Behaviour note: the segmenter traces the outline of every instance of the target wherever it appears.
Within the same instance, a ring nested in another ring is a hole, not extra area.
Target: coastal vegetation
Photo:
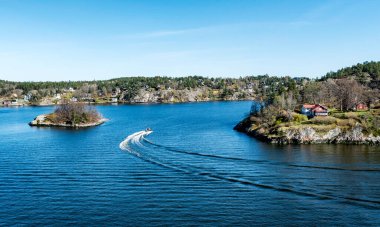
[[[22,82],[0,81],[0,104],[5,105],[49,105],[56,104],[60,105],[54,113],[44,116],[44,122],[57,125],[77,125],[95,122],[101,118],[92,110],[85,107],[84,103],[161,103],[192,102],[222,100],[254,100],[250,114],[235,128],[255,136],[273,142],[287,143],[294,142],[330,142],[377,143],[380,139],[380,121],[379,117],[380,101],[380,62],[365,62],[353,66],[341,69],[335,72],[330,72],[318,79],[311,79],[304,77],[293,78],[288,76],[282,77],[275,77],[266,75],[235,78],[210,78],[198,76],[178,77],[128,77],[97,81],[37,82]],[[301,135],[300,139],[295,139],[295,135]],[[357,133],[349,137],[348,133]],[[309,113],[303,111],[309,108]],[[71,106],[74,103],[78,105]]]
[[[371,88],[379,89],[380,77],[380,62],[363,62],[365,63],[360,63],[350,67],[343,68],[335,72],[331,72],[327,73],[324,77],[321,78],[321,81],[329,79],[352,78],[359,82],[359,83],[367,86]]]
[[[285,95],[286,98],[290,97],[300,103],[323,103],[328,106],[346,111],[352,108],[352,99],[357,98],[351,92],[360,93],[360,99],[370,107],[377,98],[380,85],[380,62],[365,62],[329,73],[319,79],[312,79],[305,77],[279,77],[266,75],[239,77],[241,78],[210,78],[198,76],[178,77],[167,77],[163,76],[149,77],[125,77],[108,80],[44,82],[17,82],[0,80],[0,105],[45,105],[62,104],[67,98],[73,102],[94,103],[165,103],[228,100],[273,100],[277,96]]]
[[[305,78],[277,77],[271,77],[267,75],[261,76],[250,76],[238,78],[209,78],[197,76],[181,77],[130,77],[120,78],[102,81],[79,81],[75,82],[71,81],[63,82],[22,82],[0,81],[0,105],[22,104],[27,105],[45,105],[60,104],[64,99],[68,99],[74,102],[97,103],[109,103],[113,102],[126,103],[166,103],[223,100],[250,100],[256,97],[265,97],[274,93],[280,92],[290,88],[292,89],[303,84],[310,79]]]
[[[34,121],[30,122],[30,126],[47,126],[70,127],[84,127],[95,126],[101,124],[105,122],[105,120],[95,108],[81,103],[73,103],[65,100],[65,103],[56,107],[55,111],[53,113],[41,115],[37,116]]]
[[[238,124],[234,129],[247,133],[252,136],[268,142],[285,144],[290,143],[339,143],[380,144],[380,109],[374,109],[362,112],[353,112],[355,111],[345,112],[337,111],[331,112],[329,116],[319,116],[311,118],[296,112],[289,112],[282,110],[275,110],[279,112],[272,114],[273,118],[269,118],[267,113],[275,109],[272,107],[257,115],[251,115]]]
[[[249,115],[234,128],[237,130],[242,131],[257,138],[273,143],[351,143],[380,144],[380,112],[379,93],[380,63],[368,62],[326,74],[323,78],[313,81],[308,81],[305,85],[294,90],[288,89],[285,91],[262,100],[257,100],[253,104]],[[319,112],[306,112],[309,107],[311,111],[312,108],[320,108]],[[328,116],[317,116],[321,114]]]
[[[77,124],[93,122],[96,122],[101,119],[101,115],[97,112],[95,108],[90,106],[87,106],[81,103],[69,103],[69,102],[62,105],[60,105],[55,109],[54,113],[48,115],[47,117],[51,122],[56,123]]]

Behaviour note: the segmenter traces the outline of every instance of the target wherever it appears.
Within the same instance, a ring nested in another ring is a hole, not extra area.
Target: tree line
[[[72,81],[50,82],[22,82],[0,81],[0,96],[6,97],[15,94],[20,97],[22,95],[30,95],[32,100],[38,101],[40,98],[52,96],[65,92],[70,88],[74,89],[73,95],[79,99],[91,95],[92,97],[99,96],[106,97],[116,93],[122,93],[121,99],[127,101],[131,99],[137,95],[141,89],[152,92],[163,90],[190,90],[200,88],[211,90],[218,90],[219,98],[223,99],[233,95],[235,93],[243,91],[253,91],[258,95],[267,96],[273,95],[295,87],[301,85],[303,80],[310,80],[306,78],[296,79],[289,77],[273,77],[266,75],[260,76],[249,76],[237,78],[211,78],[198,76],[178,77],[131,77],[117,78],[109,80],[89,81]],[[240,98],[244,98],[245,93],[243,92]]]
[[[210,95],[214,89],[218,91],[218,99],[227,99],[233,95],[238,94],[240,98],[255,98],[259,101],[265,102],[280,103],[281,108],[290,109],[294,109],[296,105],[304,103],[320,103],[344,111],[351,109],[355,103],[361,102],[366,103],[369,107],[379,100],[380,76],[380,62],[364,62],[353,66],[344,68],[337,71],[328,73],[320,79],[298,78],[293,78],[288,76],[280,77],[266,75],[239,77],[241,78],[212,78],[199,76],[177,77],[167,77],[163,76],[149,77],[124,77],[107,80],[89,81],[32,82],[16,82],[0,80],[0,97],[9,97],[15,93],[18,97],[25,95],[29,95],[32,101],[37,101],[44,97],[50,97],[66,91],[70,88],[76,91],[71,93],[75,98],[82,99],[88,97],[108,97],[115,94],[119,94],[119,99],[127,102],[133,99],[142,90],[150,92],[155,92],[165,90],[171,90],[176,91],[181,90],[204,89],[209,91]]]

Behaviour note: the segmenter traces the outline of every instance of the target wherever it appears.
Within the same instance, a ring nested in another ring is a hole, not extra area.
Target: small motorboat
[[[151,132],[153,130],[150,128],[146,128],[145,132],[146,131],[147,132]]]

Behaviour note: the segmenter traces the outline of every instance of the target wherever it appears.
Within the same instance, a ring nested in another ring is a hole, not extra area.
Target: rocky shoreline
[[[376,145],[380,145],[380,136],[366,135],[362,127],[358,124],[353,127],[349,129],[337,126],[328,131],[324,133],[317,132],[316,126],[311,125],[302,127],[292,128],[281,128],[276,131],[276,133],[270,133],[262,127],[252,125],[248,119],[245,119],[235,126],[234,129],[240,132],[245,133],[250,136],[265,142],[275,144],[359,144]]]
[[[129,101],[107,102],[77,102],[75,103],[90,105],[98,106],[105,105],[119,105],[140,104],[174,104],[193,103],[214,102],[223,102],[244,101],[251,101],[254,99],[252,98],[247,98],[243,99],[214,99],[196,100],[174,101],[169,101],[145,100],[135,100]],[[54,106],[58,106],[62,104],[60,103],[54,103],[50,102],[52,103],[44,103],[32,104],[26,103],[15,105],[4,105],[0,103],[0,108],[3,107],[37,107]]]
[[[37,116],[33,121],[29,122],[30,127],[31,126],[42,127],[55,127],[74,128],[85,128],[97,126],[102,124],[109,120],[105,118],[102,118],[95,122],[83,123],[79,124],[59,123],[53,123],[49,121],[47,121],[46,114],[44,114]]]

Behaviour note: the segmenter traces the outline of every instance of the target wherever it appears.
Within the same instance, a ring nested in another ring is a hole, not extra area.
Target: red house
[[[301,113],[309,117],[320,116],[327,116],[328,114],[328,108],[322,105],[318,104],[305,104],[302,106]]]
[[[358,103],[357,105],[356,103],[355,110],[358,111],[364,111],[368,110],[368,106],[366,104],[362,103]]]

